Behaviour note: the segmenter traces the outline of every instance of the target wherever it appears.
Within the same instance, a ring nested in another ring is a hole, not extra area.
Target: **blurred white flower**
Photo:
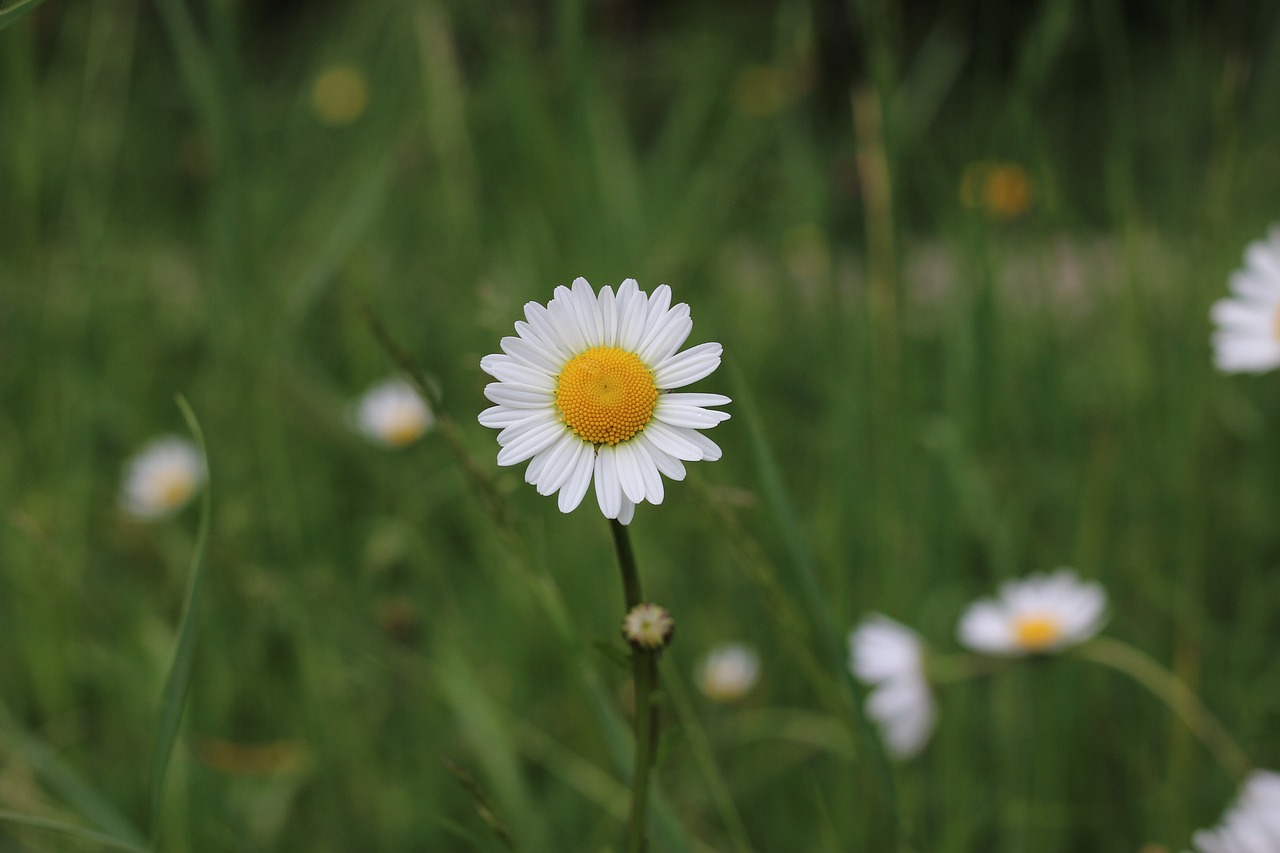
[[[1280,225],[1272,227],[1266,240],[1256,241],[1248,246],[1244,255],[1245,267],[1234,272],[1228,280],[1233,296],[1218,301],[1212,306],[1211,316],[1216,327],[1213,336],[1215,366],[1222,372],[1264,372],[1280,365]]]
[[[1193,836],[1193,845],[1198,853],[1280,853],[1280,773],[1260,770],[1252,773],[1245,782],[1237,799],[1226,812],[1218,825],[1212,829],[1198,831]]]
[[[529,461],[524,478],[544,496],[559,492],[558,507],[567,513],[579,506],[593,481],[600,510],[607,517],[628,525],[639,502],[661,503],[664,496],[663,478],[683,480],[686,462],[720,459],[721,448],[701,433],[731,416],[713,408],[731,402],[719,394],[674,392],[713,373],[721,363],[722,345],[708,342],[678,352],[693,329],[688,304],[671,304],[671,288],[660,284],[650,296],[629,278],[616,289],[605,285],[598,295],[584,278],[576,278],[571,289],[560,285],[549,304],[526,303],[525,320],[514,323],[517,335],[501,338],[502,353],[486,355],[480,368],[498,380],[485,386],[484,395],[495,404],[478,415],[481,425],[499,430],[497,463],[503,467]]]
[[[755,686],[759,675],[759,657],[753,649],[738,643],[730,643],[715,647],[704,657],[696,673],[696,683],[703,694],[710,699],[722,702],[729,702],[742,698]]]
[[[392,448],[405,447],[418,439],[434,424],[434,418],[426,403],[412,385],[402,379],[394,378],[383,382],[369,389],[359,400],[355,412],[355,424],[359,431],[373,442]]]
[[[198,450],[189,440],[175,436],[165,436],[149,443],[126,463],[119,500],[119,504],[124,511],[141,520],[159,519],[176,511],[188,502],[204,480],[204,466]]]
[[[973,603],[962,616],[958,630],[960,643],[976,651],[993,655],[1016,656],[1056,652],[1089,639],[1100,630],[1105,620],[1106,596],[1100,583],[1080,581],[1071,569],[1063,568],[1051,574],[1034,574],[1023,580],[1005,582],[1001,587],[998,598],[986,598]]]
[[[923,643],[918,634],[900,623],[880,614],[871,614],[849,635],[850,667],[858,678],[873,687],[866,701],[867,714],[881,727],[889,751],[903,760],[916,755],[927,742],[936,724],[936,705],[924,672]]]

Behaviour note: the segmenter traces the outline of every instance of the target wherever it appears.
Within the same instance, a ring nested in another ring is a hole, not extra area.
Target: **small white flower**
[[[123,510],[140,520],[154,520],[173,513],[187,503],[204,480],[204,466],[198,450],[190,441],[176,436],[165,436],[147,445],[126,463],[119,502]]]
[[[1280,773],[1260,770],[1252,773],[1245,782],[1237,799],[1226,812],[1218,825],[1212,829],[1197,831],[1193,837],[1193,845],[1199,853],[1280,853]]]
[[[703,694],[714,701],[729,702],[742,698],[755,686],[759,673],[759,657],[753,649],[739,643],[730,643],[715,647],[705,656],[696,673],[696,683]]]
[[[1266,240],[1251,243],[1244,254],[1245,268],[1232,273],[1229,282],[1233,295],[1214,304],[1210,314],[1217,328],[1213,335],[1215,365],[1221,372],[1264,372],[1280,365],[1280,225],[1272,227]]]
[[[866,701],[866,712],[881,728],[890,752],[903,760],[916,755],[926,744],[936,724],[937,712],[935,701],[925,675],[923,642],[917,633],[898,622],[880,614],[871,614],[849,635],[850,667],[858,678],[873,687]]]
[[[549,304],[526,303],[525,320],[514,324],[518,336],[501,339],[503,353],[484,356],[480,367],[499,381],[486,385],[484,394],[495,405],[478,415],[481,425],[500,430],[497,464],[507,466],[530,460],[524,478],[544,496],[559,492],[558,505],[563,513],[577,508],[593,481],[599,505],[605,517],[629,524],[639,502],[661,503],[664,496],[663,476],[678,481],[685,477],[685,462],[720,459],[721,449],[701,433],[730,417],[712,408],[731,402],[725,395],[698,393],[668,393],[710,375],[720,365],[722,345],[708,342],[677,353],[693,329],[687,304],[671,305],[671,290],[663,284],[650,295],[640,290],[634,280],[626,279],[615,292],[607,285],[597,294],[585,279],[577,278],[571,288],[560,286]]]
[[[1034,574],[1023,580],[1005,582],[1001,587],[998,598],[986,598],[973,603],[962,616],[958,629],[959,641],[972,650],[992,655],[1017,656],[1055,652],[1083,642],[1098,633],[1105,620],[1106,594],[1097,582],[1081,582],[1070,568],[1062,568],[1051,574]]]
[[[372,441],[387,447],[398,448],[405,447],[420,438],[434,424],[434,418],[426,403],[412,385],[397,377],[371,387],[359,400],[354,413],[355,424],[359,431]]]

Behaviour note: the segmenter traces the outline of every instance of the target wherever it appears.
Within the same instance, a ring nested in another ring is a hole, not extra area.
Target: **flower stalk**
[[[635,745],[633,769],[631,809],[628,830],[627,853],[642,853],[646,848],[645,828],[649,789],[649,779],[659,735],[659,712],[654,697],[658,687],[657,659],[660,649],[650,649],[632,642],[631,660],[635,702]],[[622,576],[625,604],[629,613],[642,604],[643,595],[633,550],[626,526],[615,519],[610,519],[610,528]]]
[[[1102,665],[1129,676],[1146,688],[1169,707],[1205,745],[1228,775],[1237,782],[1243,781],[1250,773],[1251,764],[1246,754],[1223,725],[1208,709],[1190,687],[1148,655],[1133,646],[1107,637],[1098,637],[1080,647],[1076,653],[1080,657]]]

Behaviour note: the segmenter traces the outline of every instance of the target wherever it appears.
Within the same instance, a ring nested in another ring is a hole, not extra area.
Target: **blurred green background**
[[[891,614],[949,651],[962,607],[1006,578],[1069,564],[1108,587],[1112,634],[1152,653],[1194,687],[1262,767],[1280,765],[1279,379],[1217,376],[1210,365],[1208,311],[1248,242],[1264,235],[1280,190],[1280,10],[1274,2],[641,2],[248,3],[237,0],[52,0],[0,34],[0,639],[0,808],[108,828],[104,801],[135,827],[150,827],[147,770],[195,536],[195,511],[149,526],[127,519],[116,504],[123,461],[154,435],[185,430],[173,395],[186,395],[207,433],[214,494],[203,627],[187,715],[158,824],[162,850],[501,850],[500,820],[520,850],[617,850],[625,817],[628,672],[597,646],[616,646],[622,596],[606,525],[590,501],[568,517],[496,463],[494,434],[475,423],[487,379],[477,367],[531,301],[582,274],[597,287],[634,276],[647,291],[665,281],[694,312],[693,342],[722,341],[726,367],[697,387],[734,396],[733,419],[714,431],[725,459],[701,466],[631,526],[648,594],[674,612],[679,638],[663,660],[667,724],[653,850],[894,850],[870,745],[846,726],[853,710],[829,642],[871,609]],[[1194,828],[1215,822],[1235,786],[1161,703],[1116,675],[1067,658],[941,689],[941,725],[923,756],[893,769],[909,850],[1124,851],[1184,848]],[[465,444],[514,507],[519,543],[497,531],[438,433],[399,453],[368,446],[345,422],[350,399],[396,369],[359,310],[363,299],[438,383]],[[736,706],[698,696],[690,673],[709,646],[732,638],[760,650],[762,683]],[[6,850],[91,849],[56,834],[0,823]],[[93,790],[58,781],[61,766]],[[831,622],[814,609],[811,576]]]

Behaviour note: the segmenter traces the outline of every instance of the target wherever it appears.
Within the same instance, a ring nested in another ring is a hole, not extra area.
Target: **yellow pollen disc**
[[[1015,639],[1019,646],[1029,651],[1041,651],[1051,646],[1062,636],[1062,632],[1059,620],[1052,616],[1038,615],[1030,615],[1017,618],[1014,627]]]
[[[653,415],[659,393],[651,372],[636,354],[613,347],[594,347],[571,359],[560,373],[556,390],[556,405],[565,423],[582,439],[591,443],[613,445],[631,438],[644,428]]]
[[[384,434],[386,442],[393,447],[403,447],[418,439],[424,432],[424,425],[420,419],[406,416],[387,426]]]
[[[160,505],[166,508],[173,508],[185,502],[194,487],[194,483],[191,477],[182,473],[173,473],[164,478],[159,484],[158,493]]]

